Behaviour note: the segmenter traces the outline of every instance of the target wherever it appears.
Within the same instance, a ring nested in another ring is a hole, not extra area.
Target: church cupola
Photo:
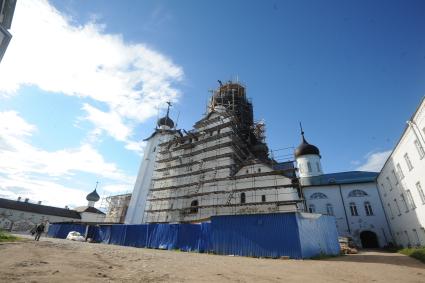
[[[100,197],[96,190],[97,190],[98,181],[97,183],[96,181],[96,186],[94,190],[86,196],[86,200],[88,201],[88,206],[90,207],[94,207],[95,202],[99,201]]]
[[[302,141],[300,145],[296,148],[294,153],[296,161],[298,166],[299,172],[299,177],[308,177],[317,176],[323,174],[321,163],[320,159],[321,159],[320,153],[319,149],[315,146],[307,142],[305,138],[303,129],[300,123],[301,131]]]
[[[168,106],[166,116],[159,119],[158,118],[157,126],[161,129],[165,129],[165,130],[169,129],[173,129],[174,128],[174,124],[173,120],[169,117],[169,111],[171,104],[170,102],[167,102]]]

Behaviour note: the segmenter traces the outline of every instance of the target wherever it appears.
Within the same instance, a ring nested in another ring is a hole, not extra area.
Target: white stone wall
[[[48,221],[49,223],[60,222],[68,222],[75,221],[79,223],[80,219],[69,218],[56,216],[44,215],[36,213],[20,211],[11,209],[0,208],[0,229],[10,230],[11,228],[13,232],[28,232],[36,225],[44,221]],[[46,229],[47,232],[47,226]]]
[[[303,187],[303,190],[308,210],[311,204],[315,206],[315,213],[328,214],[327,205],[331,204],[334,215],[336,219],[336,223],[339,235],[352,237],[356,244],[361,247],[360,233],[364,231],[369,231],[374,232],[377,236],[379,245],[383,247],[392,242],[392,235],[391,235],[375,182],[363,183],[322,186]],[[348,195],[354,190],[363,190],[368,196],[361,196],[353,197]],[[365,202],[369,202],[371,206],[373,215],[367,215],[365,207]],[[353,216],[350,207],[351,202],[356,205],[358,216]],[[328,198],[311,198],[314,193],[323,193]]]
[[[320,157],[321,156],[313,154],[309,154],[307,155],[303,155],[297,158],[297,160],[296,158],[299,175],[301,177],[308,177],[317,176],[323,174],[321,162]]]
[[[397,243],[405,247],[410,246],[425,246],[425,197],[421,196],[421,189],[425,194],[425,159],[423,153],[425,146],[425,100],[423,100],[412,120],[408,123],[404,132],[389,158],[380,173],[377,180],[380,192],[393,234]],[[411,168],[408,161],[406,159],[410,160]]]
[[[105,215],[103,214],[88,212],[83,212],[79,214],[82,216],[81,217],[81,221],[84,222],[103,222],[105,218]]]
[[[125,222],[127,224],[138,224],[145,223],[145,220],[143,219],[147,196],[151,185],[152,179],[155,163],[156,157],[159,149],[157,144],[167,141],[172,138],[172,134],[168,132],[159,132],[150,138],[147,142],[144,151],[144,155],[141,163],[132,195],[127,212]]]

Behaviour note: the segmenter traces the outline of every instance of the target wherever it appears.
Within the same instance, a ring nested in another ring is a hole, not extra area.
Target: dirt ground
[[[398,254],[373,251],[365,251],[357,255],[352,255],[323,260],[293,260],[248,258],[244,257],[225,256],[125,247],[110,245],[82,243],[56,239],[42,238],[40,242],[29,240],[21,242],[0,244],[0,282],[186,282],[330,282],[425,282],[425,265],[414,259]]]

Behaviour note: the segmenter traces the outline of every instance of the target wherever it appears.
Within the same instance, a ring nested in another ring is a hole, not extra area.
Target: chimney
[[[41,205],[42,201],[38,201],[38,203],[36,204]]]
[[[21,197],[19,196],[17,199],[17,201],[21,201]]]
[[[24,202],[27,203],[28,203],[29,199],[30,198],[25,198]]]

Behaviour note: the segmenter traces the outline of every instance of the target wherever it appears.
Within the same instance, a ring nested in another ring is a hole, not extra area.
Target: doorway
[[[368,231],[364,231],[360,233],[360,235],[361,243],[363,248],[379,248],[379,246],[377,236],[374,232]]]

